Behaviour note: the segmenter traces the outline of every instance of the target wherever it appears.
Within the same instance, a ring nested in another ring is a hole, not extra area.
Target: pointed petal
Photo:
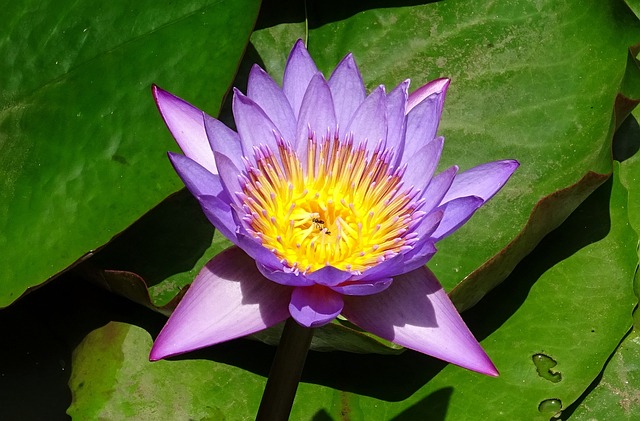
[[[168,156],[177,173],[183,181],[185,185],[196,198],[207,195],[212,196],[218,196],[222,194],[226,197],[218,174],[213,174],[196,161],[183,155],[172,152],[168,152]]]
[[[404,152],[404,156],[409,157],[416,151],[424,145],[430,142],[435,138],[440,121],[443,108],[446,91],[449,84],[449,79],[441,79],[431,82],[409,95],[407,106],[407,125]]]
[[[380,263],[373,268],[365,272],[359,277],[354,277],[359,282],[367,281],[371,283],[383,282],[383,281],[406,273],[426,264],[437,251],[434,244],[435,241],[431,238],[427,237],[422,239],[414,244],[412,249]],[[361,294],[348,293],[348,290],[344,290],[331,288],[346,295],[365,295]]]
[[[366,96],[366,92],[362,78],[360,73],[351,53],[349,53],[336,67],[328,81],[329,86],[333,97],[338,125],[341,128],[346,128],[347,124],[351,121],[352,115],[364,100]]]
[[[437,252],[433,239],[428,238],[426,239],[422,239],[414,245],[413,249],[405,253],[401,275],[402,274],[408,273],[425,265]]]
[[[387,147],[391,148],[395,150],[398,158],[403,157],[404,144],[406,132],[406,119],[405,110],[408,96],[409,80],[407,79],[391,91],[387,96]]]
[[[205,131],[209,141],[210,149],[213,151],[212,154],[216,152],[221,153],[232,159],[235,166],[241,168],[242,166],[241,156],[243,155],[239,137],[237,133],[230,129],[223,123],[218,120],[203,113]]]
[[[475,196],[467,196],[465,197],[457,198],[438,207],[444,211],[444,216],[434,233],[430,237],[437,241],[445,237],[452,233],[469,220],[475,211],[483,205],[484,201],[482,198]]]
[[[219,175],[212,174],[204,168],[194,161],[182,155],[169,152],[169,158],[177,173],[183,181],[185,185],[199,202],[205,214],[211,223],[227,238],[234,241],[236,225],[231,214],[231,209],[228,204],[229,200],[227,193],[222,187]]]
[[[436,207],[441,204],[443,199],[451,185],[458,170],[458,166],[452,166],[433,177],[427,188],[423,192],[421,196],[425,201],[420,209],[426,212],[431,212]]]
[[[461,173],[456,176],[450,188],[441,203],[445,203],[456,198],[471,195],[480,197],[485,201],[489,200],[506,182],[519,166],[518,161],[512,160],[503,160],[482,164]]]
[[[381,278],[383,279],[378,279],[374,282],[368,282],[370,281],[348,283],[341,285],[331,287],[332,290],[344,295],[352,295],[359,296],[376,294],[387,289],[394,280],[391,278]]]
[[[418,235],[418,241],[412,245],[411,249],[381,262],[359,275],[352,278],[355,281],[360,282],[364,281],[375,282],[396,276],[411,271],[424,264],[435,254],[436,250],[431,234],[435,231],[445,212],[439,210],[426,215],[415,228],[413,232]],[[342,292],[341,290],[333,288],[335,291]]]
[[[152,348],[150,357],[152,361],[198,349],[253,333],[274,325],[286,319],[289,315],[287,307],[290,299],[291,289],[266,280],[258,272],[252,259],[235,246],[217,255],[202,269],[158,336]]]
[[[474,371],[493,376],[499,375],[495,367],[469,330],[435,277],[425,266],[397,277],[388,289],[378,294],[358,297],[346,296],[342,314],[351,322],[368,331],[402,346],[424,353]]]
[[[311,286],[315,283],[303,275],[299,273],[295,273],[287,270],[282,264],[280,268],[273,269],[263,264],[258,264],[259,271],[268,279],[282,285],[299,287],[300,286]]]
[[[315,285],[308,287],[295,287],[291,296],[291,301],[289,305],[289,311],[292,317],[301,325],[307,327],[318,327],[330,322],[338,316],[342,310],[343,306],[343,300],[341,295],[324,286]]]
[[[283,77],[283,90],[290,104],[296,118],[298,118],[303,98],[311,80],[318,70],[315,64],[304,45],[303,41],[299,39],[295,44],[288,58]]]
[[[386,97],[383,86],[379,86],[370,94],[355,112],[352,120],[346,128],[345,135],[351,132],[354,134],[354,144],[358,145],[361,141],[368,140],[367,149],[371,150],[375,148],[379,141],[386,142],[387,134],[386,101]]]
[[[352,280],[357,282],[372,283],[376,283],[392,277],[401,273],[401,271],[397,268],[401,267],[404,257],[402,254],[398,254],[381,262],[372,267],[367,269],[362,273],[353,277]]]
[[[296,118],[291,107],[284,93],[272,78],[261,68],[257,65],[253,65],[249,75],[247,91],[247,97],[254,101],[266,114],[269,118],[276,126],[286,141],[293,143],[296,130]]]
[[[203,112],[187,102],[154,85],[153,84],[152,89],[155,101],[165,123],[178,144],[185,155],[192,159],[211,172],[216,174],[217,172],[211,149],[203,126],[202,117]]]
[[[407,126],[405,142],[405,146],[403,154],[403,161],[412,156],[419,149],[433,140],[436,134],[439,123],[440,113],[437,107],[438,98],[433,96],[426,99],[412,110],[407,116]]]
[[[267,279],[280,284],[289,286],[312,285],[312,281],[308,280],[303,276],[297,276],[292,272],[287,273],[283,264],[274,253],[263,246],[259,240],[253,237],[241,228],[236,234],[237,240],[237,245],[256,262],[258,269]]]
[[[419,190],[424,191],[430,182],[437,167],[439,162],[444,144],[444,137],[439,137],[423,146],[410,156],[406,157],[407,168],[403,177],[405,186],[412,186]]]
[[[326,266],[309,274],[305,276],[310,280],[317,284],[331,287],[339,284],[344,282],[352,277],[351,273],[341,270],[331,266]]]
[[[429,238],[437,228],[441,222],[444,216],[444,210],[435,210],[423,217],[413,231],[417,234],[418,238]]]
[[[214,156],[216,161],[216,164],[220,172],[220,178],[223,186],[227,193],[230,203],[234,203],[239,206],[241,206],[236,193],[239,193],[243,191],[238,177],[240,172],[231,159],[227,156],[221,153],[216,152]]]
[[[434,94],[441,94],[442,102],[444,102],[444,98],[448,87],[450,83],[450,79],[446,78],[441,78],[429,82],[410,94],[408,99],[406,112],[407,114],[416,106],[428,97]],[[440,107],[442,110],[442,103]]]
[[[261,145],[266,145],[273,151],[277,151],[276,138],[282,136],[280,132],[275,125],[263,110],[256,103],[235,88],[232,107],[244,157],[250,157],[254,156],[254,152],[253,147],[257,147]]]
[[[307,145],[309,136],[309,128],[316,133],[317,139],[326,136],[329,130],[332,134],[336,128],[336,119],[332,96],[328,85],[321,73],[317,73],[312,79],[304,96],[302,103],[298,120],[296,140],[295,148],[304,166],[306,163]]]

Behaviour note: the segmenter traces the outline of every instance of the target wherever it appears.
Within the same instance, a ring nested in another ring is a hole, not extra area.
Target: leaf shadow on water
[[[145,280],[146,286],[153,286],[175,274],[191,270],[202,255],[211,244],[215,229],[204,215],[197,201],[185,188],[168,197],[112,240],[88,260],[87,264],[103,269],[129,271],[135,273]]]
[[[484,339],[496,330],[517,311],[527,298],[530,290],[538,279],[548,270],[560,262],[566,259],[581,249],[606,237],[610,230],[611,224],[609,210],[609,201],[613,181],[609,179],[592,193],[560,226],[543,238],[533,251],[518,264],[514,270],[504,282],[488,294],[475,306],[464,313],[463,317],[478,340]]]
[[[634,115],[630,114],[623,122],[616,132],[613,140],[612,151],[613,158],[618,161],[622,162],[634,156],[640,149],[640,125]],[[605,370],[615,354],[615,352],[608,357],[603,369],[578,399],[565,409],[562,412],[558,420],[566,420],[570,419],[572,415],[582,404],[585,399],[600,383],[603,377]],[[622,344],[631,333],[630,331],[620,342]]]
[[[72,352],[88,333],[114,320],[130,323],[139,323],[144,320],[143,326],[154,331],[160,329],[166,318],[124,298],[108,292],[82,278],[72,271],[26,296],[7,308],[0,311],[0,332],[4,346],[0,347],[0,419],[27,419],[67,420],[66,410],[71,401],[71,394],[67,384],[72,370]]]
[[[613,159],[622,162],[636,154],[640,149],[640,125],[634,115],[630,114],[623,122],[617,130],[613,139],[612,150]]]
[[[308,0],[304,2],[297,0],[278,1],[274,0],[264,0],[255,29],[257,30],[270,27],[284,23],[290,23],[303,22],[305,18],[305,2],[309,21],[309,28],[316,28],[330,22],[334,22],[346,19],[358,13],[372,9],[393,8],[413,6],[438,2],[442,0],[371,0],[364,2],[360,1],[346,2],[342,0],[333,0],[318,2]]]
[[[591,194],[558,228],[547,235],[528,256],[523,259],[504,282],[484,297],[480,303],[462,315],[478,340],[482,340],[505,322],[520,306],[526,298],[532,286],[541,275],[558,263],[566,259],[582,248],[601,240],[609,233],[611,226],[609,203],[613,181],[611,177]],[[630,115],[623,123],[614,136],[612,143],[612,157],[621,162],[636,154],[640,149],[640,126],[634,116]],[[491,321],[486,317],[491,315]]]

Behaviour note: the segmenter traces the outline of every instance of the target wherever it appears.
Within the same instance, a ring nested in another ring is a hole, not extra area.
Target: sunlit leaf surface
[[[257,14],[260,1],[193,1],[165,4],[151,1],[94,3],[80,2],[13,2],[3,6],[3,28],[0,34],[0,147],[0,280],[0,308],[8,305],[25,291],[64,269],[86,253],[101,246],[181,185],[166,158],[166,151],[178,149],[163,125],[152,99],[150,89],[152,83],[169,87],[215,115],[233,78]]]

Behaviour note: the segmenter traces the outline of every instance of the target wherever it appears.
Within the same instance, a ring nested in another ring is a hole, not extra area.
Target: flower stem
[[[313,335],[313,329],[301,326],[290,317],[286,322],[270,372],[259,409],[255,421],[271,421],[288,420],[308,351]]]

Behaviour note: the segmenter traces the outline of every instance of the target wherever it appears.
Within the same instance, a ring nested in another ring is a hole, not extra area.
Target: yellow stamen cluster
[[[250,232],[292,269],[307,273],[328,265],[355,273],[360,272],[411,247],[415,239],[407,233],[411,224],[419,218],[414,200],[417,192],[411,188],[402,188],[402,170],[391,167],[392,152],[379,147],[368,151],[365,144],[354,146],[351,135],[342,140],[337,136],[326,136],[318,142],[312,134],[308,143],[305,170],[293,148],[280,138],[277,154],[266,147],[255,148],[255,165],[246,160],[246,170],[242,198],[246,214],[245,220],[250,228]]]

